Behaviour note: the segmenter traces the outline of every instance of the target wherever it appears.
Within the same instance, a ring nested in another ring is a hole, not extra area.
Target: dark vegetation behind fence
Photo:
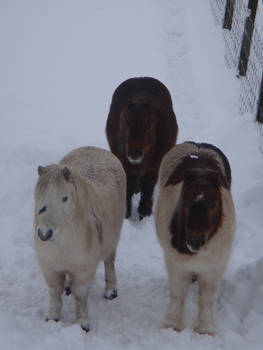
[[[257,121],[263,123],[263,0],[210,0],[211,4],[217,23],[222,26],[226,47],[226,60],[228,67],[236,69],[236,74],[241,82],[240,105],[240,112],[243,113],[249,112],[254,114]]]

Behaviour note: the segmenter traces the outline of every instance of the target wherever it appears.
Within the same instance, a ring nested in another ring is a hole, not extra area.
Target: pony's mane
[[[192,153],[182,158],[179,164],[173,170],[165,184],[165,187],[171,185],[175,185],[185,180],[185,174],[190,170],[195,170],[200,173],[200,177],[206,171],[213,171],[219,173],[223,175],[219,164],[217,160],[208,154],[201,154],[197,152],[190,152]]]
[[[140,128],[143,121],[147,122],[148,117],[153,113],[153,109],[151,104],[147,99],[141,98],[137,98],[139,99],[134,99],[128,102],[125,108],[124,109],[125,113],[125,117],[127,118],[128,123],[132,125],[136,128]]]
[[[223,216],[222,200],[221,193],[219,186],[215,186],[207,180],[208,187],[210,185],[212,190],[218,193],[218,205],[217,209],[214,213],[212,224],[211,226],[203,226],[204,221],[203,214],[207,216],[207,209],[204,208],[202,199],[196,201],[196,193],[195,189],[198,189],[201,183],[201,186],[206,183],[206,178],[210,176],[209,171],[203,170],[194,170],[197,174],[197,176],[192,184],[193,188],[184,183],[181,189],[180,198],[177,206],[173,213],[171,218],[169,227],[170,235],[170,241],[172,246],[177,249],[179,253],[184,254],[192,254],[192,253],[187,246],[186,241],[186,234],[183,210],[184,206],[190,207],[194,205],[195,208],[193,212],[193,216],[191,216],[190,223],[195,225],[195,230],[202,232],[204,229],[204,232],[210,231],[207,241],[209,241],[216,233],[222,224]],[[185,199],[185,192],[190,192],[190,198],[186,197]],[[207,199],[211,196],[208,191]]]
[[[45,172],[40,176],[39,177],[37,183],[37,187],[40,192],[45,192],[47,188],[50,184],[58,185],[61,183],[61,179],[63,176],[62,170],[63,168],[55,164],[53,164],[45,167]]]
[[[231,188],[232,177],[231,172],[231,168],[229,162],[227,158],[221,150],[215,146],[211,144],[205,143],[197,143],[190,141],[188,141],[184,143],[189,143],[194,145],[200,150],[204,149],[209,151],[210,150],[217,154],[221,161],[225,172],[225,177]]]
[[[170,230],[171,244],[179,253],[184,254],[193,255],[193,254],[188,248],[186,244],[184,227],[181,218],[181,207],[179,204],[179,206],[173,213],[170,223],[169,230]]]

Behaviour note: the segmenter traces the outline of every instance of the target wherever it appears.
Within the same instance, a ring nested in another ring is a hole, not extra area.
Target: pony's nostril
[[[194,242],[191,243],[192,247],[197,250],[201,249],[205,244],[205,240],[203,239],[199,239],[201,240],[198,240]]]
[[[39,227],[37,232],[39,237],[42,241],[48,241],[53,235],[53,230],[51,229],[49,229],[45,232],[43,232]]]
[[[141,149],[136,149],[135,152],[135,158],[140,158],[142,156],[142,152]]]
[[[51,229],[49,229],[47,233],[50,237],[51,236],[53,235],[53,230]]]
[[[201,237],[189,237],[186,242],[188,249],[193,252],[197,252],[203,248],[205,246],[206,242],[205,238]]]

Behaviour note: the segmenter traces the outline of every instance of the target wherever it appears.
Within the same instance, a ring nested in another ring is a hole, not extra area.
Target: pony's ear
[[[47,173],[47,171],[46,167],[40,166],[38,166],[38,175],[41,176]]]
[[[64,177],[66,181],[70,181],[71,173],[68,167],[65,166],[62,171]]]

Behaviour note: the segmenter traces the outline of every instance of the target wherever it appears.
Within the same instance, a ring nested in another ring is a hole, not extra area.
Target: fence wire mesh
[[[226,63],[229,68],[234,68],[241,81],[241,85],[239,109],[242,114],[248,112],[253,113],[256,117],[258,106],[259,95],[263,71],[263,1],[259,1],[251,45],[249,59],[245,76],[239,76],[238,68],[240,56],[243,34],[248,35],[248,33],[244,32],[246,19],[250,16],[250,11],[248,8],[248,0],[236,0],[234,10],[231,30],[224,29],[223,32],[226,47],[225,54]],[[226,2],[228,0],[210,0],[212,10],[217,23],[222,28],[225,14]]]

